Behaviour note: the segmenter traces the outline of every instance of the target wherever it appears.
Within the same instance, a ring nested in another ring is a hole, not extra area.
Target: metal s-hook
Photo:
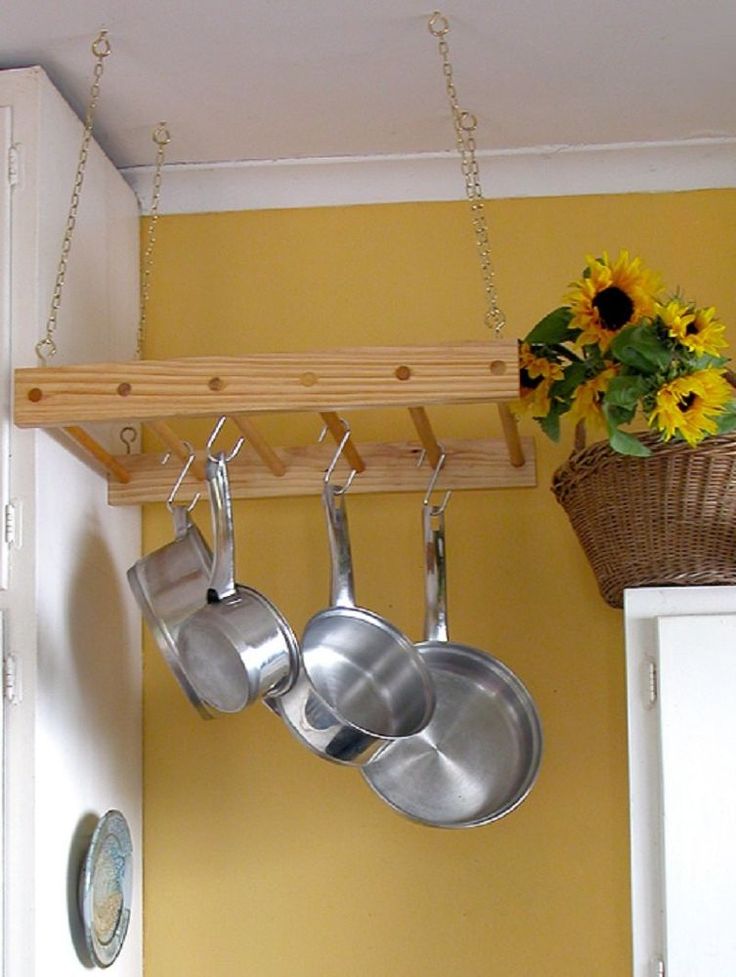
[[[214,462],[217,460],[213,455],[211,451],[212,446],[217,438],[224,424],[227,419],[227,415],[221,415],[216,423],[206,443],[207,456],[209,461]],[[232,461],[240,451],[245,440],[245,436],[240,436],[231,450],[225,457],[225,462],[228,463]]]
[[[193,447],[190,442],[186,441],[181,442],[189,449],[189,454],[176,480],[166,501],[167,507],[171,513],[175,507],[174,501],[187,475],[196,456]],[[197,492],[191,502],[185,507],[186,512],[190,512],[200,499],[201,493]],[[168,451],[161,463],[165,463],[171,455]]]
[[[452,493],[452,490],[447,490],[440,504],[435,506],[431,506],[431,496],[436,486],[441,471],[445,463],[447,457],[446,452],[442,451],[436,466],[434,468],[430,477],[423,501],[424,507],[431,507],[431,515],[436,516],[442,515],[445,511]]]
[[[351,429],[349,424],[343,417],[338,418],[344,429],[344,433],[338,445],[330,463],[325,471],[323,479],[325,485],[329,484],[337,464],[343,453],[345,447],[351,436]],[[354,467],[350,472],[346,480],[343,485],[336,488],[335,493],[339,495],[343,494],[348,491],[358,471]],[[328,429],[326,424],[320,434],[318,440],[321,443],[324,439]]]

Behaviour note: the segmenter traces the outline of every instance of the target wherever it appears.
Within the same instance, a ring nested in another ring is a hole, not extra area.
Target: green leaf
[[[544,433],[553,441],[559,441],[560,435],[560,414],[553,410],[546,417],[537,419]]]
[[[647,378],[639,375],[624,374],[614,377],[610,382],[604,395],[604,402],[609,405],[629,409],[635,409],[642,397],[648,392],[651,385]]]
[[[569,325],[572,318],[572,311],[567,307],[560,307],[547,315],[536,324],[524,340],[528,345],[541,344],[545,345],[563,343],[574,338],[579,334],[579,330],[570,330]]]
[[[555,398],[568,399],[577,388],[586,378],[586,365],[581,361],[575,361],[565,368],[563,378],[554,382],[550,389],[550,395]]]
[[[723,356],[717,356],[709,354],[704,354],[698,357],[694,357],[691,363],[692,371],[698,371],[710,368],[719,368],[725,365],[729,362],[729,357]]]
[[[659,335],[656,329],[650,324],[645,322],[632,326],[626,327],[614,338],[609,347],[610,354],[620,362],[641,372],[650,374],[666,370],[671,362],[673,354],[671,349]]]
[[[582,362],[581,357],[575,352],[572,349],[561,344],[549,344],[547,348],[549,352],[556,354],[559,357],[563,357],[572,362]]]
[[[643,457],[647,457],[651,454],[651,450],[636,437],[627,433],[621,431],[615,427],[609,427],[609,443],[612,449],[622,454],[632,456]]]
[[[604,402],[603,407],[603,414],[612,426],[617,426],[628,423],[633,420],[636,411],[636,407],[626,407],[615,405],[611,405]]]
[[[719,414],[716,420],[717,426],[717,434],[726,434],[736,429],[736,401],[732,400],[725,408],[723,412]]]
[[[627,409],[603,403],[603,412],[607,422],[609,443],[612,449],[621,454],[633,456],[646,457],[651,454],[650,449],[634,436],[621,431],[618,426],[621,423],[625,423],[631,420],[635,412],[635,408]]]
[[[590,344],[583,347],[585,363],[596,371],[600,371],[608,365],[605,360],[598,344]]]

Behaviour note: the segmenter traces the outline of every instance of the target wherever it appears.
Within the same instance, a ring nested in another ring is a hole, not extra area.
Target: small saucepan
[[[180,657],[178,643],[181,624],[206,603],[206,590],[211,570],[212,555],[198,528],[190,521],[189,513],[199,496],[186,506],[175,503],[176,494],[191,465],[194,455],[192,451],[166,503],[173,518],[175,537],[173,541],[139,559],[127,572],[127,578],[132,592],[164,658],[186,696],[204,719],[213,718],[213,714],[196,692]]]
[[[179,632],[179,654],[187,674],[199,697],[212,709],[226,713],[238,712],[264,695],[277,696],[285,693],[296,677],[298,666],[298,645],[292,630],[285,618],[267,598],[252,588],[236,583],[234,579],[234,532],[226,456],[221,453],[208,457],[206,471],[213,521],[214,557],[206,594],[206,604],[184,621]]]
[[[541,759],[542,737],[540,721],[531,695],[512,671],[499,660],[478,649],[449,641],[447,632],[444,517],[444,506],[431,506],[425,498],[423,521],[426,562],[426,640],[416,646],[431,674],[436,689],[437,703],[433,718],[421,734],[388,744],[361,771],[368,785],[394,810],[425,825],[449,828],[466,828],[489,824],[514,810],[526,798],[535,782]]]
[[[325,481],[322,501],[326,515],[331,559],[331,606],[310,618],[302,637],[300,670],[294,688],[270,704],[297,738],[318,755],[343,764],[362,765],[389,740],[418,733],[428,724],[434,709],[434,689],[429,673],[414,644],[398,629],[376,613],[355,605],[351,556],[345,505],[345,490]]]

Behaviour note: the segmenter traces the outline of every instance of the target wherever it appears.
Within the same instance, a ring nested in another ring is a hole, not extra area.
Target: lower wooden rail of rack
[[[322,489],[322,476],[334,452],[334,447],[325,444],[288,448],[273,448],[285,468],[283,476],[275,477],[251,448],[246,445],[228,467],[233,498],[283,497],[319,494]],[[533,487],[537,482],[532,438],[521,438],[526,461],[523,466],[514,466],[509,463],[506,442],[502,439],[465,440],[448,438],[442,440],[442,448],[447,455],[440,482],[441,489],[483,489]],[[428,461],[419,466],[422,447],[417,441],[387,443],[361,442],[359,448],[366,469],[352,482],[351,494],[386,492],[425,491],[428,477]],[[171,490],[172,476],[169,467],[161,467],[159,454],[118,455],[130,477],[125,485],[110,478],[107,500],[113,505],[133,505],[166,500]],[[183,496],[201,489],[201,482],[190,476],[182,485],[181,492]],[[348,469],[340,466],[333,477],[338,480]]]

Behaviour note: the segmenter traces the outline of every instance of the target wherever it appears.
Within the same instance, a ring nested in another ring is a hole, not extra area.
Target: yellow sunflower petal
[[[648,418],[649,425],[662,433],[665,441],[676,435],[683,437],[693,447],[707,435],[717,433],[717,417],[732,398],[733,390],[721,371],[711,368],[680,377],[664,385],[656,394],[656,405]]]
[[[581,330],[577,345],[598,345],[604,351],[619,330],[630,323],[635,323],[654,314],[656,297],[661,288],[659,276],[645,267],[639,258],[631,258],[626,250],[622,250],[613,262],[605,251],[601,258],[587,257],[587,265],[583,276],[571,285],[571,289],[566,298],[573,313],[571,327]]]

